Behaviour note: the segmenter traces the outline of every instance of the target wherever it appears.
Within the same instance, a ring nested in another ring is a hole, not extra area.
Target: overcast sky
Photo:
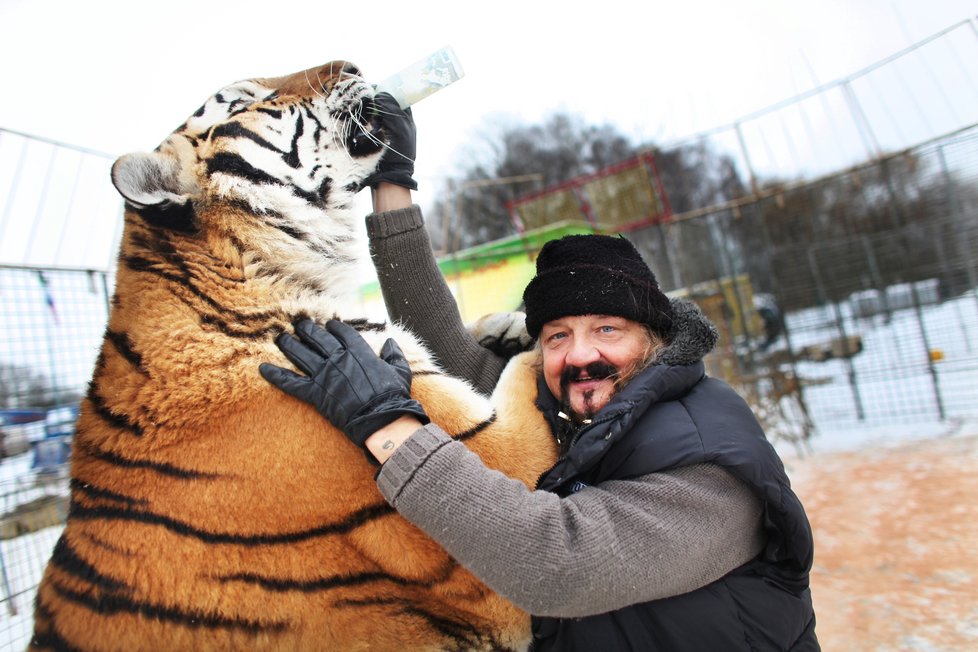
[[[467,73],[464,79],[417,105],[421,193],[458,167],[458,143],[470,139],[475,130],[508,117],[537,122],[557,110],[575,113],[596,124],[610,123],[637,139],[670,140],[725,123],[809,88],[849,74],[920,39],[977,13],[974,0],[731,0],[556,2],[498,0],[494,2],[357,2],[269,0],[140,0],[0,0],[0,61],[3,69],[0,126],[114,154],[153,148],[219,87],[242,78],[282,75],[342,57],[358,64],[367,76],[378,80],[448,43],[454,47]]]
[[[414,106],[419,132],[416,202],[428,208],[450,176],[460,177],[481,137],[514,122],[539,123],[557,111],[577,114],[593,125],[610,124],[638,142],[667,143],[723,125],[800,93],[849,75],[929,36],[975,16],[975,0],[653,0],[444,2],[435,0],[354,2],[295,0],[0,0],[0,127],[111,154],[152,149],[220,87],[245,78],[281,76],[340,58],[357,63],[368,78],[378,81],[447,44],[454,48],[465,70],[465,78]],[[65,174],[48,175],[49,153],[14,138],[0,139],[0,263],[105,267],[114,259],[118,198],[103,167],[87,168],[83,177],[70,170],[71,157],[57,157]],[[929,65],[908,56],[877,79],[864,79],[860,102],[884,101],[876,127],[889,149],[900,149],[978,120],[978,30],[975,22],[955,31],[956,41],[930,45]],[[813,112],[805,117],[815,128],[778,118],[747,124],[743,132],[757,173],[790,178],[801,165],[821,165],[822,172],[844,165],[824,158],[829,147],[849,164],[868,156],[861,135]],[[953,112],[948,127],[922,115]],[[356,210],[367,213],[370,198],[362,192]]]

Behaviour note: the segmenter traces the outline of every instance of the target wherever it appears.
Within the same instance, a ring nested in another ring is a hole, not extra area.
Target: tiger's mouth
[[[358,107],[351,113],[351,125],[346,145],[351,155],[357,157],[373,155],[385,147],[381,125],[375,104],[371,95],[365,95],[361,100]]]

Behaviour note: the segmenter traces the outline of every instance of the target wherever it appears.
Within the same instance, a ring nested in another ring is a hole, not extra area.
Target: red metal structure
[[[585,221],[598,231],[629,231],[643,226],[668,221],[672,213],[652,152],[645,152],[636,156],[598,171],[516,199],[507,203],[507,209],[517,229],[522,232],[564,221]]]

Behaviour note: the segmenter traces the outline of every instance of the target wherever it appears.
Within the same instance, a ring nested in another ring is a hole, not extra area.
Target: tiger
[[[359,251],[353,198],[381,160],[388,142],[372,107],[375,89],[352,62],[335,61],[290,75],[241,81],[220,89],[152,151],[125,154],[113,163],[110,178],[124,201],[124,225],[108,322],[76,426],[70,463],[70,508],[65,527],[52,552],[36,594],[31,650],[524,650],[530,639],[529,616],[487,587],[386,503],[373,482],[378,467],[312,408],[269,385],[257,372],[260,361],[290,367],[274,340],[300,319],[339,319],[355,327],[377,351],[388,337],[398,341],[413,371],[412,393],[433,421],[474,450],[490,466],[531,486],[557,458],[545,419],[535,407],[537,355],[531,350],[512,357],[491,397],[480,395],[468,382],[448,376],[417,337],[398,324],[366,316],[357,298]]]

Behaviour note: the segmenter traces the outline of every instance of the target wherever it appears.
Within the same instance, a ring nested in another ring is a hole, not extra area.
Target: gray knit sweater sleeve
[[[747,487],[718,465],[702,464],[624,481],[609,481],[563,498],[549,492],[528,490],[525,485],[487,467],[462,444],[453,440],[432,423],[413,434],[383,466],[377,482],[387,500],[407,519],[420,527],[487,585],[535,616],[580,617],[604,612],[632,604],[682,594],[708,584],[757,556],[762,549],[761,502]]]
[[[419,206],[408,208],[367,215],[366,224],[370,251],[389,316],[415,333],[431,351],[440,365],[450,374],[468,380],[483,394],[490,395],[507,361],[478,344],[465,328],[450,290],[436,263]]]

